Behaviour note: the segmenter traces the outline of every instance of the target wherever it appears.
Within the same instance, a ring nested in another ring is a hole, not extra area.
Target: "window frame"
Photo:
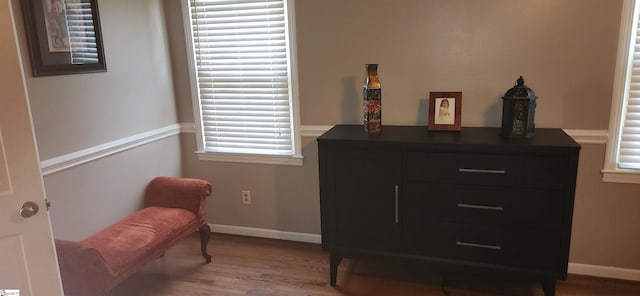
[[[604,167],[602,170],[604,182],[629,183],[640,183],[640,170],[624,169],[618,167],[618,159],[624,119],[625,119],[631,70],[633,62],[633,52],[632,48],[635,44],[634,40],[638,32],[637,28],[639,7],[639,0],[623,0],[617,57],[616,62],[611,109],[610,113],[609,136],[609,140],[607,143]]]
[[[275,155],[244,153],[231,153],[206,151],[205,147],[204,130],[202,120],[201,104],[199,96],[197,72],[194,45],[191,24],[191,14],[189,6],[189,0],[183,0],[181,4],[185,37],[189,75],[189,80],[192,106],[193,106],[194,121],[197,149],[195,152],[199,160],[212,161],[269,164],[303,166],[303,158],[301,144],[298,79],[297,60],[297,48],[295,24],[295,0],[282,0],[284,3],[287,24],[285,28],[288,40],[287,53],[289,60],[288,66],[289,78],[289,98],[290,118],[292,134],[292,155]]]

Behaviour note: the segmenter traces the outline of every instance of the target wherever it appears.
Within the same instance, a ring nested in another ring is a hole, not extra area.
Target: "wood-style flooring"
[[[379,295],[429,295],[472,296],[505,295],[523,296],[544,295],[539,284],[534,283],[500,280],[495,278],[458,274],[449,274],[443,284],[442,276],[421,268],[401,266],[397,264],[368,262],[344,259],[339,268],[337,286],[329,286],[329,256],[319,245],[295,242],[227,235],[213,233],[208,249],[213,258],[212,264],[205,264],[199,250],[199,240],[197,234],[173,247],[161,258],[148,264],[141,270],[122,283],[111,292],[111,296],[154,296],[249,295],[253,296],[350,295],[374,296]],[[597,295],[618,296],[640,295],[640,283],[572,275],[565,281],[558,281],[556,295],[563,296],[593,296]]]

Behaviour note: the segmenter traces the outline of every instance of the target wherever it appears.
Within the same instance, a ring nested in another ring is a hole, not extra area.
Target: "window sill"
[[[621,183],[640,184],[640,171],[632,170],[616,169],[612,170],[611,169],[607,170],[602,170],[603,176],[603,182]]]
[[[224,153],[202,152],[196,152],[199,160],[204,161],[232,162],[239,163],[268,164],[282,165],[303,166],[303,156],[287,156],[265,155],[240,154]]]

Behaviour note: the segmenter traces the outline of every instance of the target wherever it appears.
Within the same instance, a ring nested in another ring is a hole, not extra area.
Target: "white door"
[[[13,290],[20,290],[19,296],[62,296],[62,291],[48,212],[46,208],[43,181],[40,171],[22,69],[17,47],[13,15],[10,0],[0,0],[0,289]],[[39,207],[39,212],[25,219],[22,215],[28,216],[33,207],[20,211],[26,201],[35,202]]]

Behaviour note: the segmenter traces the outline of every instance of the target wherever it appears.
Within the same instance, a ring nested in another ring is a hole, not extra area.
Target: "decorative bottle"
[[[381,110],[381,84],[379,80],[377,70],[379,64],[366,64],[367,75],[364,82],[363,89],[363,102],[364,124],[364,129],[367,134],[374,135],[378,135],[382,133]]]

